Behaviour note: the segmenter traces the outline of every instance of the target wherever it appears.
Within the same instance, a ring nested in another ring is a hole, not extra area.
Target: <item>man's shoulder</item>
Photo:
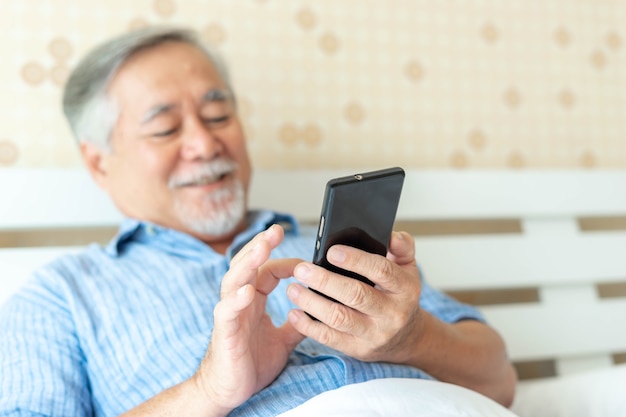
[[[101,246],[93,244],[83,248],[52,249],[48,251],[33,251],[32,256],[32,265],[39,265],[20,272],[16,272],[16,276],[10,278],[17,281],[15,286],[16,290],[7,298],[2,307],[14,306],[15,308],[28,310],[29,306],[46,306],[55,305],[60,308],[64,308],[74,295],[72,294],[82,280],[89,279],[89,274],[85,273],[97,263],[96,258],[105,258],[104,250]]]
[[[85,247],[65,248],[60,248],[55,251],[55,256],[50,259],[39,262],[33,262],[37,267],[33,268],[32,276],[36,278],[49,275],[60,275],[71,270],[77,270],[84,267],[89,264],[89,260],[98,257],[98,253],[105,251],[100,245],[91,244]]]
[[[35,275],[50,273],[65,273],[75,271],[79,271],[89,267],[94,264],[113,261],[113,258],[101,244],[93,243],[84,247],[78,248],[69,248],[60,253],[53,259],[43,264],[35,270]]]

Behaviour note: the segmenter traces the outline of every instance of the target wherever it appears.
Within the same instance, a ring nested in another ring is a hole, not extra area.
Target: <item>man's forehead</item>
[[[144,47],[137,50],[132,53],[125,59],[120,68],[127,66],[141,66],[145,64],[149,66],[151,62],[160,60],[171,63],[178,67],[188,61],[192,61],[199,63],[207,64],[215,69],[215,64],[206,52],[197,46],[181,41],[172,41],[168,40],[157,44]],[[176,56],[178,60],[173,62],[171,56]]]
[[[214,62],[204,52],[195,46],[181,42],[174,42],[169,41],[137,51],[123,62],[117,70],[109,85],[122,84],[127,88],[134,86],[142,86],[148,88],[161,87],[166,88],[177,83],[188,84],[192,79],[196,80],[201,79],[215,86],[225,86],[224,81]]]

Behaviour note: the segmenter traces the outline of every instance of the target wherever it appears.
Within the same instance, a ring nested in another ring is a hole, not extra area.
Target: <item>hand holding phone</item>
[[[384,256],[387,252],[403,185],[405,174],[401,168],[396,167],[333,179],[327,183],[321,213],[313,262],[331,271],[374,285],[369,279],[355,273],[336,267],[328,262],[326,256],[329,248],[339,243]]]

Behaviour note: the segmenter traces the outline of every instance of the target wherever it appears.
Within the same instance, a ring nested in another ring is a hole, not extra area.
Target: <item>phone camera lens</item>
[[[357,175],[354,175],[354,178],[359,181],[363,179],[363,176],[359,174],[355,174]]]

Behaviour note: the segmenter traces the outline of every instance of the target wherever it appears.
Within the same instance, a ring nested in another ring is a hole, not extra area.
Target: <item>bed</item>
[[[523,417],[626,416],[626,171],[438,171],[408,170],[396,226],[414,234],[418,261],[431,284],[464,301],[476,304],[505,339],[521,379],[512,410],[506,410],[473,392],[447,384],[426,381],[396,380],[373,381],[328,392],[291,411],[284,416],[319,415],[519,416]],[[30,270],[66,252],[78,250],[90,240],[106,241],[122,217],[82,169],[11,169],[0,171],[0,182],[4,195],[0,210],[0,305],[28,276]],[[353,173],[348,171],[313,170],[279,171],[256,170],[250,198],[251,207],[276,209],[293,213],[313,231],[317,223],[324,185],[329,178]]]

